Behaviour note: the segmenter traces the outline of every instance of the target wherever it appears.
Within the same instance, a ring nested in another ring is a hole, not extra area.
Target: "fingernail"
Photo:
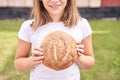
[[[41,58],[44,58],[44,56],[41,56]]]
[[[78,47],[78,45],[75,46]]]

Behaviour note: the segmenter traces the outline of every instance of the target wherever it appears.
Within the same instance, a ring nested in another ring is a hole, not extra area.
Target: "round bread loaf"
[[[44,58],[45,56],[43,63],[44,65],[52,69],[56,70],[60,70],[65,69],[72,65],[75,61],[77,57],[76,42],[72,37],[73,36],[71,36],[66,33],[62,31],[56,31],[54,32],[53,32],[49,34],[46,36],[45,37],[42,42],[40,47],[44,50]]]

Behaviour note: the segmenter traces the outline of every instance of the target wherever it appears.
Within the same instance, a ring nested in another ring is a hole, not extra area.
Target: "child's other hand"
[[[39,48],[41,47],[36,46],[34,48],[33,46],[32,55],[33,56],[29,57],[29,62],[30,62],[32,67],[36,66],[37,65],[42,63],[44,58],[43,53],[44,53],[43,49]]]
[[[78,56],[81,56],[81,54],[84,54],[84,45],[82,43],[78,42],[76,46],[78,54]]]

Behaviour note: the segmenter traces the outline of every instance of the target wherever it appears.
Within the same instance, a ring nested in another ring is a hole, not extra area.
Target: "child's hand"
[[[29,57],[29,58],[31,65],[30,66],[34,67],[35,66],[42,63],[44,58],[43,53],[43,49],[39,48],[41,47],[36,46],[34,48],[33,46],[32,55],[33,56]]]
[[[84,54],[84,45],[79,42],[78,42],[76,46],[77,48],[78,56],[81,56],[81,54]]]

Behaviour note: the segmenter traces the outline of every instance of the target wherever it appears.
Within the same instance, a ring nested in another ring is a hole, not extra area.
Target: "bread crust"
[[[53,32],[49,34],[46,36],[45,37],[42,42],[40,46],[44,51],[44,58],[45,56],[43,63],[44,65],[52,69],[56,70],[60,70],[65,69],[72,65],[75,61],[77,57],[76,42],[73,38],[73,37],[66,33],[62,31],[57,31]]]

